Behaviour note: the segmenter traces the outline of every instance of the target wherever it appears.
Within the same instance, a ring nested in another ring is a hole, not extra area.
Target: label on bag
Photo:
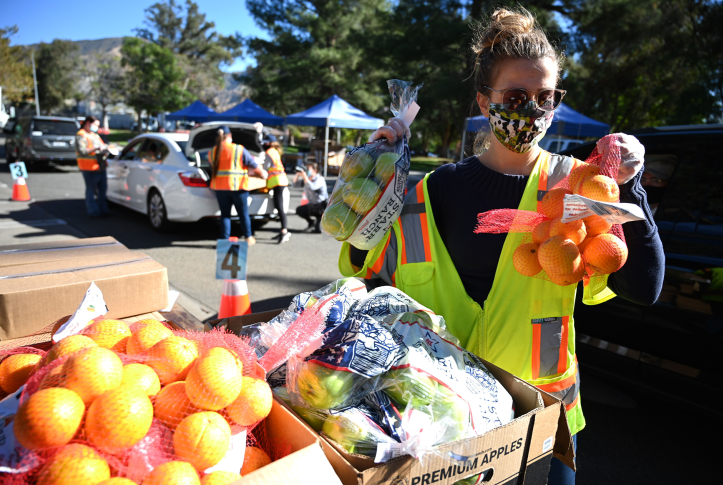
[[[101,290],[92,282],[86,294],[78,308],[68,321],[59,328],[52,338],[55,343],[66,337],[81,332],[88,324],[92,320],[107,313],[108,309],[104,300]]]
[[[221,460],[221,461],[212,467],[205,470],[205,473],[211,473],[215,471],[225,471],[235,473],[239,473],[243,464],[246,446],[247,431],[245,430],[237,434],[231,436],[229,448],[226,454]]]
[[[607,221],[612,224],[622,224],[626,222],[641,220],[645,220],[645,216],[641,208],[634,204],[626,203],[613,203],[596,201],[579,195],[571,195],[569,194],[564,197],[562,222],[566,223],[581,219],[593,215],[598,215]]]

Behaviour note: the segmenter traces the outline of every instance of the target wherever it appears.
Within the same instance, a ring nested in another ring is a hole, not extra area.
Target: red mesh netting
[[[253,350],[238,336],[219,330],[204,333],[175,330],[161,321],[150,319],[128,324],[120,321],[100,318],[77,334],[66,337],[45,351],[30,346],[0,351],[0,386],[7,395],[24,385],[17,412],[12,420],[15,454],[11,460],[0,456],[0,464],[19,471],[3,478],[3,483],[30,484],[62,479],[64,483],[96,483],[111,476],[125,477],[137,483],[170,483],[217,470],[239,473],[243,463],[233,459],[246,449],[246,433],[274,459],[290,452],[289,448],[256,430],[270,412],[273,398],[263,370],[258,364]],[[257,456],[255,467],[267,463]]]

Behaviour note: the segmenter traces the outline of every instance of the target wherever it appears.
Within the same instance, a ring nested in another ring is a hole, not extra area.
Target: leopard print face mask
[[[493,133],[499,142],[510,150],[517,153],[527,153],[543,138],[553,119],[554,111],[542,111],[533,99],[522,110],[512,111],[505,109],[503,104],[491,104],[489,111],[489,122]]]

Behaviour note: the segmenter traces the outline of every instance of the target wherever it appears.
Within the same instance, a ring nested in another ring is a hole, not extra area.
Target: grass
[[[114,143],[118,145],[123,146],[127,145],[128,141],[135,136],[135,133],[130,130],[111,129],[108,138],[109,143]]]
[[[410,160],[410,170],[414,171],[418,171],[429,172],[435,170],[441,166],[447,163],[453,163],[453,159],[446,158],[424,157],[417,157],[413,156]]]

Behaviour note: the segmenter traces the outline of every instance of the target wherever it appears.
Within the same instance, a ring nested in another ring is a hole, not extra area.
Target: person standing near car
[[[76,135],[75,140],[77,163],[84,178],[86,188],[85,195],[86,208],[88,216],[95,217],[109,214],[106,196],[107,188],[107,179],[106,164],[104,153],[108,148],[97,133],[101,122],[95,116],[86,116],[81,128]]]
[[[377,280],[376,284],[391,284],[444,318],[449,332],[456,336],[464,348],[560,399],[565,406],[575,449],[579,432],[586,426],[582,410],[573,313],[578,284],[559,286],[543,278],[523,276],[513,267],[513,254],[522,242],[524,234],[474,234],[480,213],[501,209],[536,211],[539,198],[581,162],[542,150],[538,144],[549,127],[565,93],[557,88],[562,59],[528,10],[518,7],[517,12],[502,8],[494,12],[488,25],[477,32],[473,43],[476,101],[483,115],[489,120],[489,131],[484,131],[480,154],[435,170],[407,192],[400,217],[376,247],[368,251],[343,243],[338,266],[343,276]],[[639,205],[646,219],[622,225],[629,256],[621,269],[598,283],[583,287],[583,303],[590,305],[599,304],[618,296],[641,305],[653,305],[661,291],[665,267],[662,245],[640,182],[644,147],[633,137],[617,133],[622,161],[617,180],[621,202]],[[370,141],[384,137],[391,144],[410,131],[401,119],[395,118],[372,135]],[[548,478],[549,485],[574,484],[575,472],[553,457]],[[611,144],[601,143],[597,146],[604,157]]]
[[[294,183],[301,177],[304,183],[304,193],[309,202],[296,208],[296,214],[306,220],[308,225],[305,231],[308,232],[321,233],[320,224],[321,218],[327,205],[328,197],[328,191],[324,177],[318,174],[318,164],[315,162],[308,162],[306,172],[300,167],[296,167],[297,171],[293,181]],[[316,217],[316,221],[311,219]]]
[[[280,244],[289,241],[291,235],[288,231],[287,224],[287,219],[283,204],[284,194],[288,192],[288,180],[281,157],[281,147],[274,135],[270,135],[262,141],[265,154],[264,169],[268,171],[267,189],[273,190],[273,200],[281,222],[281,229],[276,241]]]
[[[241,225],[242,233],[249,245],[255,244],[255,239],[252,235],[251,224],[248,208],[248,176],[249,172],[266,180],[268,175],[264,168],[259,167],[254,158],[243,146],[232,143],[232,135],[229,127],[224,125],[217,130],[216,146],[208,153],[208,159],[212,167],[212,176],[210,187],[214,192],[217,198],[221,214],[220,239],[228,239],[231,234],[231,208],[235,206]]]

